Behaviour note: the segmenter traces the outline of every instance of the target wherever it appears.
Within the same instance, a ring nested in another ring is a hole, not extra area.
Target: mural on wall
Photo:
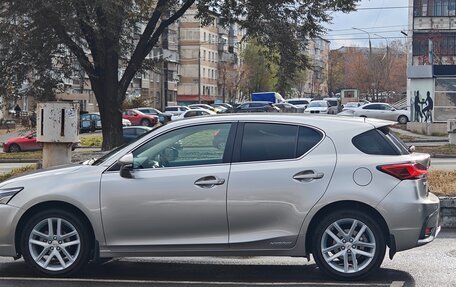
[[[411,121],[417,122],[430,123],[434,122],[433,115],[434,106],[433,91],[432,87],[433,85],[433,79],[418,79],[416,80],[412,80],[411,85],[411,90],[409,98],[410,107],[411,113]]]
[[[416,122],[428,122],[432,123],[433,122],[432,117],[432,113],[434,105],[433,99],[432,99],[430,95],[431,95],[430,91],[426,91],[426,97],[421,96],[420,91],[416,90],[417,91],[413,91],[414,95],[415,96],[411,99],[412,115],[412,120]]]

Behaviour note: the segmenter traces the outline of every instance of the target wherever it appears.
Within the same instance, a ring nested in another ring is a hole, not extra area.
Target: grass
[[[456,197],[456,181],[454,180],[456,177],[456,170],[447,171],[435,170],[431,170],[428,175],[429,187],[432,192],[438,196],[443,196]]]
[[[98,134],[93,134],[91,135],[81,135],[80,138],[80,144],[78,145],[85,147],[101,147],[102,145],[103,138],[102,135]]]
[[[36,165],[29,165],[24,167],[16,168],[12,169],[11,171],[4,174],[0,174],[0,182],[2,182],[15,176],[23,175],[26,173],[36,170]]]
[[[8,153],[0,153],[0,159],[34,159],[38,160],[42,159],[42,151],[35,151],[33,152],[28,152]]]

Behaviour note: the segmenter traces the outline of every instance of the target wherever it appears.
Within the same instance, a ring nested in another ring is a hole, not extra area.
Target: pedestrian
[[[18,105],[20,104],[16,104],[15,108],[14,109],[16,118],[17,117],[19,117],[21,110],[20,106]]]

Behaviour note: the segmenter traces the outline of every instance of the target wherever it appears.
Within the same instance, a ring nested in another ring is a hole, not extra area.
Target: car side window
[[[295,158],[296,154],[297,139],[298,133],[298,127],[293,125],[254,123],[246,123],[244,127],[244,131],[241,145],[240,158],[240,162],[290,159]]]
[[[296,157],[300,157],[306,153],[316,145],[320,142],[323,137],[322,133],[318,132],[318,131],[308,127],[302,127],[302,125],[299,129],[298,143]]]
[[[136,135],[136,132],[134,128],[128,128],[130,129],[125,129],[123,130],[123,134],[128,136],[132,136]]]
[[[225,149],[231,127],[230,123],[224,124],[211,124],[187,127],[172,131],[162,135],[148,142],[133,152],[133,169],[139,169],[177,167],[200,165],[215,164],[219,164],[224,162],[224,157]]]
[[[392,143],[379,131],[376,129],[375,129],[365,132],[354,137],[352,140],[353,145],[359,150],[364,153],[372,155],[401,155],[400,151],[396,149]]]

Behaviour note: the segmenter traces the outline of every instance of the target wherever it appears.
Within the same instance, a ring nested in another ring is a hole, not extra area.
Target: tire
[[[140,121],[140,125],[143,126],[150,126],[150,121],[147,119],[143,119]]]
[[[409,121],[408,120],[407,116],[402,115],[398,117],[398,122],[401,124],[405,124]]]
[[[366,276],[377,270],[380,266],[384,258],[386,247],[386,239],[380,227],[373,217],[360,211],[352,210],[342,210],[331,213],[320,220],[317,227],[314,230],[312,245],[312,250],[313,256],[317,264],[322,271],[332,277],[338,280],[357,280]],[[341,227],[338,230],[336,226]],[[355,257],[352,256],[356,253]]]
[[[19,145],[17,144],[11,144],[8,150],[10,153],[21,152],[21,149]]]
[[[26,263],[39,273],[48,276],[62,277],[71,275],[79,271],[88,263],[92,244],[88,231],[83,222],[76,216],[68,212],[57,209],[53,209],[39,212],[31,216],[25,224],[20,240],[22,254]]]

